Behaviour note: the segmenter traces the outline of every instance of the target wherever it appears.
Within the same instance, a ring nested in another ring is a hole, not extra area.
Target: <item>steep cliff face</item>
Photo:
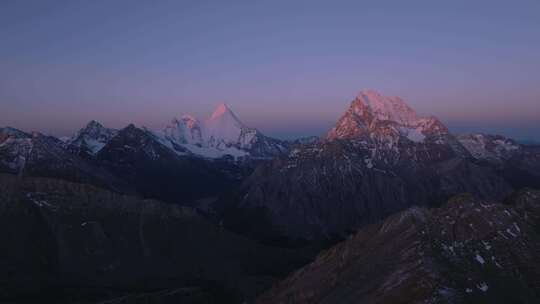
[[[540,298],[540,238],[538,229],[540,222],[540,192],[527,190],[515,194],[503,204],[493,204],[466,196],[455,197],[442,207],[437,209],[412,208],[394,215],[379,223],[367,226],[345,241],[320,254],[313,263],[297,271],[259,298],[258,303],[466,303],[537,303]]]

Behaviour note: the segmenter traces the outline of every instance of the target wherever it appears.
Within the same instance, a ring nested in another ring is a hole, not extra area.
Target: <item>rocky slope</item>
[[[412,208],[394,215],[379,223],[367,226],[347,240],[324,252],[311,264],[297,271],[259,298],[257,303],[344,303],[537,303],[540,299],[540,191],[525,190],[515,194],[503,204],[494,204],[475,199],[469,195],[456,196],[439,209]]]
[[[144,298],[153,294],[163,299],[199,303],[238,303],[255,295],[275,279],[303,261],[303,257],[290,251],[263,246],[227,231],[204,220],[190,208],[122,195],[87,185],[44,178],[18,178],[13,175],[0,174],[0,269],[0,302],[16,301],[28,303],[61,303],[88,302],[111,298],[120,303],[125,299]]]

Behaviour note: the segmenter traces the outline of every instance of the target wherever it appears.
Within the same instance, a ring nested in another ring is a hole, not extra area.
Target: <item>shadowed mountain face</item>
[[[258,304],[311,303],[529,303],[538,303],[540,296],[540,191],[525,190],[516,194],[507,200],[505,205],[476,200],[470,196],[457,196],[440,208],[431,210],[415,207],[394,215],[379,223],[367,226],[345,241],[320,254],[314,262],[292,274],[258,299]]]
[[[323,141],[301,146],[291,150],[288,155],[275,158],[272,162],[261,165],[244,183],[243,196],[239,204],[243,209],[265,210],[270,221],[285,235],[293,238],[316,239],[344,235],[348,231],[378,220],[413,205],[422,206],[437,206],[456,194],[468,191],[480,198],[500,200],[516,188],[524,186],[534,186],[540,176],[539,172],[525,168],[537,168],[540,163],[539,151],[523,146],[518,146],[498,155],[501,163],[495,163],[481,159],[478,153],[472,154],[472,144],[463,145],[463,140],[453,136],[441,122],[432,117],[420,117],[398,97],[386,97],[372,91],[361,93]],[[487,149],[489,145],[480,145],[479,149]]]
[[[16,299],[39,303],[47,302],[56,303],[120,297],[125,295],[147,293],[164,299],[194,301],[194,303],[235,303],[254,296],[269,285],[275,278],[291,270],[306,260],[301,256],[290,251],[263,246],[213,225],[198,216],[193,209],[154,201],[125,196],[91,186],[41,178],[28,178],[21,180],[11,175],[0,175],[0,266],[3,270],[0,276],[0,300]]]
[[[0,129],[0,172],[16,174],[22,176],[38,176],[58,178],[78,182],[93,184],[102,187],[106,187],[116,191],[129,192],[133,192],[133,188],[106,170],[72,153],[64,147],[63,142],[52,136],[46,136],[39,133],[28,134],[14,129],[10,132]]]
[[[197,199],[216,195],[234,186],[242,176],[242,169],[230,162],[217,160],[210,161],[188,155],[181,156],[167,148],[156,139],[152,133],[132,125],[123,129],[104,146],[96,156],[98,164],[134,187],[143,197],[155,198],[173,203],[185,204]]]

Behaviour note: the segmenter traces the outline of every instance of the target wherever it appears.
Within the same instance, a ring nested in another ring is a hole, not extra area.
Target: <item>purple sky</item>
[[[92,118],[112,127],[122,127],[131,122],[153,128],[162,127],[174,116],[189,112],[199,117],[207,117],[218,103],[225,101],[245,123],[273,136],[290,137],[323,133],[336,121],[359,90],[371,87],[386,95],[399,95],[420,113],[437,115],[453,130],[459,132],[479,131],[500,133],[523,139],[540,140],[540,1],[315,1],[204,1],[40,0],[32,1],[2,0],[0,4],[0,124],[61,135],[72,133]]]

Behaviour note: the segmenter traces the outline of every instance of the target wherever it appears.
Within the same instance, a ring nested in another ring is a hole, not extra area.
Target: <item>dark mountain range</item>
[[[204,220],[191,208],[123,195],[86,185],[45,178],[30,178],[20,179],[13,175],[0,174],[0,264],[2,271],[0,275],[0,301],[26,301],[32,303],[70,303],[112,298],[121,299],[128,295],[161,292],[161,297],[170,301],[192,301],[196,303],[236,303],[245,298],[251,298],[268,286],[276,278],[304,263],[306,257],[292,251],[264,246],[229,232]]]
[[[34,176],[53,177],[78,182],[93,184],[103,187],[109,188],[117,191],[130,192],[132,188],[109,172],[93,164],[64,148],[63,142],[56,138],[51,136],[46,136],[36,132],[29,134],[18,130],[5,128],[0,130],[0,172],[16,174],[20,176]]]
[[[0,129],[2,141],[0,145],[0,172],[29,176],[53,177],[76,182],[82,182],[124,193],[138,194],[144,197],[157,198],[168,202],[186,204],[194,200],[216,195],[238,185],[243,177],[250,173],[254,165],[248,162],[240,166],[232,159],[225,157],[217,159],[207,159],[188,153],[181,154],[178,147],[174,150],[163,144],[162,140],[152,132],[131,125],[121,130],[106,129],[96,122],[90,122],[87,127],[77,133],[75,139],[66,143],[56,138],[36,133],[29,134],[13,129]]]

